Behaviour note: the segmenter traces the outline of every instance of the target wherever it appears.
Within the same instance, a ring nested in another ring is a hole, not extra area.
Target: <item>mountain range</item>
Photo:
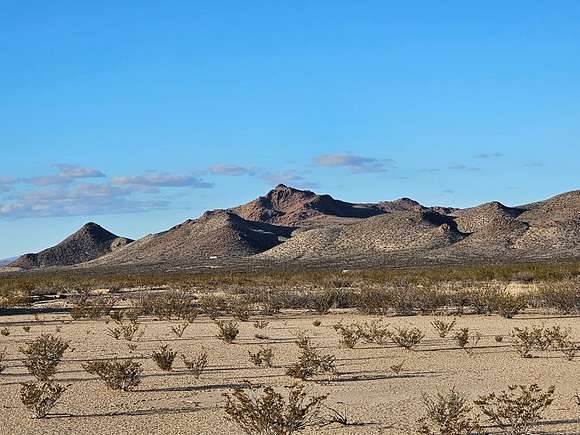
[[[8,264],[10,269],[31,269],[68,266],[83,267],[151,267],[167,269],[184,269],[211,267],[225,267],[229,264],[263,265],[274,264],[406,265],[487,261],[507,261],[570,258],[580,257],[580,190],[572,191],[539,202],[511,207],[492,201],[472,208],[426,207],[409,198],[373,203],[350,203],[305,190],[296,189],[281,184],[251,202],[225,210],[208,211],[196,220],[188,220],[165,231],[147,236],[135,241],[115,235],[94,223],[89,223],[57,245],[34,254],[26,254]]]

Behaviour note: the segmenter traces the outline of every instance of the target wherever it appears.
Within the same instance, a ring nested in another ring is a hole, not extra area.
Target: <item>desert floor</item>
[[[440,339],[430,324],[434,316],[390,317],[385,320],[393,326],[406,325],[420,327],[427,335],[414,353],[391,345],[381,347],[361,342],[353,349],[338,348],[338,335],[331,326],[341,320],[346,323],[367,321],[378,318],[339,311],[324,315],[298,311],[284,313],[268,319],[271,323],[263,330],[256,329],[251,322],[240,322],[240,334],[232,345],[216,339],[217,326],[206,317],[198,317],[179,339],[172,333],[171,326],[181,322],[173,321],[141,320],[146,330],[131,354],[124,341],[112,339],[105,331],[114,324],[101,321],[73,321],[67,313],[41,314],[38,321],[30,315],[9,315],[0,318],[0,327],[9,327],[10,336],[0,336],[0,350],[6,347],[8,367],[0,377],[0,432],[7,434],[58,434],[69,433],[102,434],[155,433],[188,434],[240,434],[235,424],[227,420],[223,409],[224,393],[248,380],[256,384],[282,386],[290,384],[293,380],[284,374],[286,367],[297,359],[298,350],[293,341],[297,331],[306,331],[323,352],[336,354],[339,376],[328,381],[306,382],[312,394],[330,394],[326,404],[339,408],[346,404],[349,417],[359,425],[344,427],[334,424],[320,428],[310,428],[304,433],[373,434],[416,434],[416,421],[423,413],[420,395],[456,388],[474,399],[480,394],[503,390],[509,385],[538,383],[541,387],[556,385],[555,399],[540,429],[542,433],[580,433],[580,408],[571,398],[580,391],[580,356],[567,362],[558,351],[536,352],[537,358],[523,359],[511,348],[508,334],[513,327],[537,324],[558,325],[572,328],[575,341],[580,339],[580,318],[532,314],[506,319],[496,316],[458,316],[456,328],[466,326],[483,334],[478,347],[471,356],[456,347],[453,339]],[[59,326],[59,336],[72,342],[57,373],[57,380],[69,386],[62,399],[47,419],[33,420],[19,401],[19,383],[31,379],[21,362],[18,346],[44,332],[55,333]],[[144,367],[143,381],[133,392],[118,392],[107,389],[102,382],[82,369],[81,363],[89,359],[116,357],[135,357]],[[209,365],[198,381],[188,373],[178,357],[172,372],[162,372],[149,357],[161,344],[168,344],[180,353],[197,354],[203,346],[208,351]],[[248,351],[258,349],[260,345],[271,345],[275,351],[274,368],[256,368],[249,362]],[[390,366],[404,360],[404,370],[398,374],[391,372]],[[495,341],[495,335],[507,336],[500,344]],[[267,340],[254,338],[256,333],[267,335]],[[321,320],[321,326],[313,327],[313,320]],[[32,327],[28,333],[22,329],[25,325]]]

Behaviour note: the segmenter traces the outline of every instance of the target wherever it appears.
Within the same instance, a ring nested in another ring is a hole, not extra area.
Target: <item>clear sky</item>
[[[409,196],[427,205],[469,206],[495,199],[514,206],[580,187],[580,1],[302,1],[65,1],[3,1],[0,18],[0,258],[38,250],[58,242],[86,222],[94,220],[117,234],[135,238],[162,230],[214,208],[222,208],[246,202],[281,182],[353,201],[377,201]]]

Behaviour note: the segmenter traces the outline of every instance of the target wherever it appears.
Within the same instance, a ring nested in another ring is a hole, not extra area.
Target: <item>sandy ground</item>
[[[494,340],[495,335],[507,335],[513,327],[544,323],[571,327],[576,341],[580,341],[580,322],[578,317],[552,317],[541,315],[527,315],[509,320],[494,316],[464,316],[458,318],[457,327],[467,326],[480,332],[483,337],[472,357],[455,347],[452,340],[439,338],[430,324],[433,316],[393,317],[386,319],[392,326],[407,325],[420,327],[427,335],[415,353],[391,345],[381,347],[360,342],[354,350],[338,348],[338,336],[332,327],[335,322],[363,322],[377,318],[344,312],[323,315],[301,312],[288,312],[272,318],[264,330],[257,330],[251,322],[240,323],[240,334],[233,344],[228,345],[215,338],[217,328],[208,318],[200,317],[178,339],[171,331],[171,326],[180,322],[144,320],[145,332],[132,355],[123,341],[116,341],[105,333],[109,326],[103,321],[71,321],[67,314],[42,314],[37,322],[30,314],[0,317],[0,327],[8,326],[11,332],[8,337],[0,336],[0,349],[6,347],[8,367],[0,377],[0,432],[8,434],[129,434],[134,433],[209,434],[240,434],[235,424],[225,418],[222,394],[246,380],[265,385],[283,386],[293,382],[284,373],[286,366],[297,359],[298,351],[293,342],[296,331],[307,331],[322,351],[335,354],[341,375],[327,383],[306,382],[312,394],[329,394],[328,404],[347,403],[349,417],[361,425],[345,427],[335,425],[308,429],[305,433],[342,434],[416,434],[416,420],[422,415],[421,394],[442,391],[455,387],[474,399],[480,394],[505,389],[507,385],[537,383],[543,387],[556,385],[556,400],[548,412],[539,433],[580,434],[580,408],[571,399],[580,389],[580,356],[568,362],[556,351],[537,353],[538,358],[523,359],[513,351],[507,336],[501,344]],[[43,332],[53,332],[61,326],[60,336],[71,341],[71,347],[58,369],[57,380],[70,386],[48,419],[33,420],[19,401],[19,383],[30,379],[19,358],[17,346]],[[131,355],[144,364],[144,378],[135,391],[119,392],[108,390],[102,382],[82,369],[80,363],[89,359]],[[197,381],[185,369],[181,360],[177,358],[173,372],[161,372],[148,356],[164,342],[184,354],[198,353],[202,346],[208,351],[209,367]],[[275,352],[274,368],[256,368],[248,361],[248,350],[257,350],[261,344],[271,345]],[[404,371],[397,375],[392,373],[389,366],[404,360]],[[255,339],[256,332],[267,335],[269,340]],[[321,319],[322,325],[316,328],[311,322]],[[23,325],[31,325],[30,333],[22,329]]]

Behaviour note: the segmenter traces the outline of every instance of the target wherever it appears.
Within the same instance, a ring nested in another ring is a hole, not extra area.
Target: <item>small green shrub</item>
[[[216,337],[225,342],[229,344],[233,342],[239,333],[238,324],[234,321],[218,321],[220,320],[214,322],[219,327],[219,332]]]
[[[478,433],[481,429],[478,418],[470,416],[472,409],[467,403],[466,396],[453,389],[446,393],[437,393],[435,397],[424,394],[422,400],[426,416],[418,420],[420,427],[417,433],[428,435],[458,435]]]
[[[431,322],[431,324],[434,328],[438,334],[440,338],[445,338],[448,334],[454,327],[456,323],[456,320],[454,319],[448,322],[439,319],[435,319],[435,320]]]
[[[176,355],[177,357],[177,352],[170,349],[168,345],[162,345],[158,351],[153,351],[152,358],[160,369],[164,371],[171,371]]]
[[[19,351],[24,354],[25,358],[23,362],[24,366],[28,369],[29,373],[35,377],[40,381],[47,381],[55,375],[56,369],[69,345],[68,343],[56,336],[49,334],[43,334],[23,347],[19,348]]]
[[[253,353],[250,351],[248,351],[250,361],[256,366],[272,367],[272,362],[274,354],[272,347],[261,347],[258,351]]]
[[[410,351],[421,342],[425,335],[421,330],[415,327],[411,328],[405,327],[395,328],[395,332],[391,336],[392,340],[399,346],[405,349]]]
[[[66,389],[63,385],[52,382],[28,382],[22,384],[20,395],[21,402],[24,404],[27,409],[31,411],[36,418],[43,418],[47,416],[50,411],[57,403]]]
[[[88,373],[96,375],[105,382],[110,389],[117,390],[128,391],[141,383],[141,375],[143,370],[140,363],[129,359],[124,361],[112,360],[114,361],[98,360],[89,361],[81,365]]]
[[[181,357],[185,366],[188,370],[196,379],[200,379],[199,378],[207,366],[208,358],[207,352],[202,348],[202,351],[198,355],[191,358],[186,357],[185,355],[181,355]]]

